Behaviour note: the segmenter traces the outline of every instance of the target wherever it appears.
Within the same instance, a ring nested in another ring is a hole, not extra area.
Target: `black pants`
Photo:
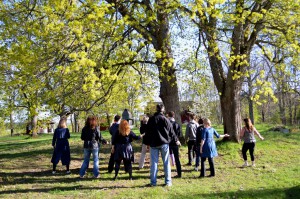
[[[255,146],[255,142],[251,143],[244,143],[242,148],[242,152],[243,158],[246,162],[247,160],[247,151],[249,150],[251,158],[251,161],[254,161],[255,160],[254,153]]]
[[[193,158],[195,157],[196,149],[196,145],[195,147],[196,141],[194,140],[189,140],[188,143],[188,156],[189,162],[187,163],[192,164]]]
[[[200,176],[203,177],[205,176],[205,170],[206,172],[205,167],[205,163],[206,159],[205,157],[201,157],[201,171]],[[215,176],[215,174],[214,163],[213,158],[208,158],[209,163],[210,167],[210,174],[211,176]]]
[[[114,159],[114,154],[111,153],[111,154],[108,165],[108,172],[111,173],[113,171],[115,162]]]
[[[126,160],[124,159],[123,161],[125,169],[125,171],[129,173],[129,176],[131,179],[132,175],[132,163],[131,161],[133,160]],[[115,160],[115,178],[117,177],[120,167],[121,161],[123,160]]]
[[[181,165],[179,157],[179,147],[177,146],[169,146],[170,148],[170,153],[171,151],[174,155],[174,158],[175,160],[177,173],[178,177],[181,177],[182,170],[181,169]]]

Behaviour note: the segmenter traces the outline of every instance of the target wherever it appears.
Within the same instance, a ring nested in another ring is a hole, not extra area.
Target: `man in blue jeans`
[[[164,166],[165,182],[166,187],[172,185],[171,173],[171,169],[169,161],[169,144],[173,139],[177,145],[181,145],[177,137],[174,132],[173,127],[169,120],[163,114],[165,110],[164,106],[161,104],[156,105],[156,112],[149,120],[147,124],[146,134],[144,138],[146,142],[145,143],[150,145],[151,160],[150,175],[150,186],[156,186],[157,182],[158,165],[159,151],[161,154]]]

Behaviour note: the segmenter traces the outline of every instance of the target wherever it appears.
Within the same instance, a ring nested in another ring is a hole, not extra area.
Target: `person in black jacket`
[[[198,169],[200,162],[200,145],[202,138],[202,130],[204,129],[203,120],[201,117],[198,121],[199,126],[198,127],[196,133],[196,160],[195,171],[198,171]]]
[[[109,131],[109,132],[111,136],[112,139],[117,131],[118,131],[120,120],[121,117],[119,115],[115,115],[114,119],[114,123],[110,126]],[[114,163],[115,163],[114,159],[114,155],[112,152],[109,160],[108,169],[108,173],[111,173],[113,171],[114,167]]]
[[[95,178],[98,178],[99,174],[99,159],[98,155],[100,144],[99,145],[100,140],[103,144],[106,144],[107,142],[101,135],[100,131],[97,128],[97,117],[95,116],[89,116],[86,121],[84,128],[82,130],[81,138],[84,142],[84,160],[79,173],[81,178],[83,178],[87,169],[89,165],[90,155],[93,154],[93,163],[94,161],[93,173]]]
[[[181,178],[181,173],[182,175],[181,169],[181,165],[179,157],[179,147],[176,143],[175,140],[172,140],[169,145],[170,149],[170,153],[173,154],[174,154],[175,164],[176,162],[177,177],[180,178]],[[168,113],[169,117],[169,119],[173,127],[173,129],[178,139],[182,136],[181,126],[176,122],[174,118],[175,114],[172,110],[171,112]]]
[[[161,154],[164,166],[165,182],[166,187],[172,185],[171,173],[171,169],[169,159],[169,144],[173,139],[177,145],[181,145],[177,137],[174,132],[173,127],[170,121],[162,113],[166,110],[162,104],[158,104],[156,108],[157,112],[150,118],[147,124],[146,134],[144,138],[147,138],[146,143],[149,143],[150,147],[151,160],[150,175],[150,186],[156,186],[157,180],[158,165],[159,151]]]

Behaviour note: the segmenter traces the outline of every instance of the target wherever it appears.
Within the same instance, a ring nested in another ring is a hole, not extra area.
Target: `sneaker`
[[[66,171],[66,174],[71,174],[71,171]]]
[[[256,167],[256,166],[255,162],[252,162],[252,167]]]
[[[79,178],[83,179],[85,176],[79,176]]]
[[[151,184],[145,185],[148,187],[155,187],[156,185],[149,183]]]
[[[56,171],[52,171],[52,174],[56,174]]]
[[[171,187],[173,185],[171,184],[166,184],[163,186],[167,187]]]
[[[242,167],[246,167],[249,166],[247,162],[245,162],[242,166]]]
[[[198,171],[198,167],[194,167],[196,168],[193,170]]]
[[[192,163],[187,163],[188,166],[192,166]]]

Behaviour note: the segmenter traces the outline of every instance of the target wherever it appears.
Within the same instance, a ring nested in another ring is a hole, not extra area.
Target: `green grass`
[[[168,188],[162,186],[164,182],[162,165],[160,164],[158,187],[145,187],[149,182],[149,155],[144,170],[137,170],[139,164],[134,164],[133,181],[127,180],[128,175],[122,170],[117,181],[112,181],[114,174],[108,174],[106,170],[109,156],[110,146],[102,146],[100,153],[100,179],[93,179],[91,169],[88,171],[87,178],[83,179],[78,178],[79,169],[81,165],[83,156],[82,143],[80,139],[80,134],[71,134],[70,143],[72,160],[70,168],[73,174],[65,176],[65,168],[59,164],[56,176],[51,174],[51,165],[50,161],[52,154],[51,135],[41,135],[36,138],[26,136],[6,137],[0,137],[0,198],[126,198],[249,198],[300,198],[300,134],[299,130],[289,134],[268,131],[271,126],[263,125],[257,127],[261,134],[265,137],[265,141],[258,141],[256,147],[257,167],[240,168],[243,163],[241,156],[241,144],[217,141],[219,157],[215,158],[216,178],[198,179],[199,172],[193,171],[193,167],[187,166],[187,146],[180,147],[183,179],[173,179],[173,186]],[[136,161],[138,161],[141,142],[134,143]],[[175,167],[172,167],[172,175],[176,175]],[[104,131],[104,137],[109,139],[109,134]],[[221,134],[222,128],[216,128]]]

